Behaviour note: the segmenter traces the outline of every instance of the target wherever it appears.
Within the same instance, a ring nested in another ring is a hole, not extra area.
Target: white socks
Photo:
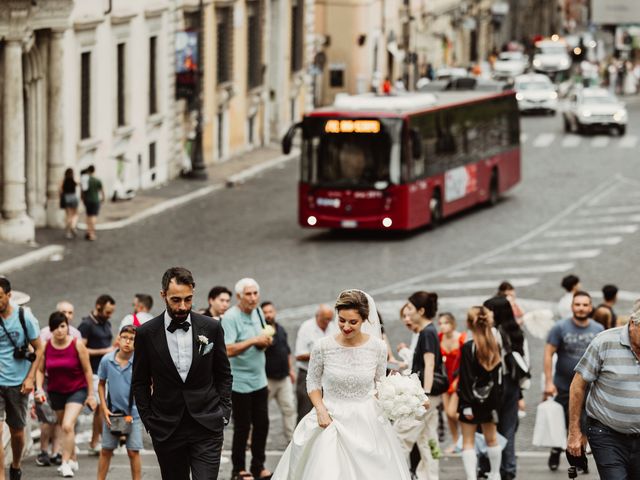
[[[491,470],[489,475],[489,479],[500,479],[500,471],[502,450],[499,445],[497,445],[492,447],[488,447],[487,449]]]
[[[475,449],[466,449],[461,451],[461,455],[462,459],[467,480],[477,480],[477,458]]]

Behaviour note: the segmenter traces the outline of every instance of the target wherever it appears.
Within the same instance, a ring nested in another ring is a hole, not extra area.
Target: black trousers
[[[268,405],[268,387],[249,393],[232,392],[232,416],[234,424],[234,432],[232,444],[232,458],[233,472],[238,472],[246,469],[246,449],[248,437],[251,429],[251,472],[256,479],[264,468],[266,442],[269,428]]]
[[[185,409],[185,413],[180,424],[175,432],[166,441],[160,442],[152,438],[155,451],[161,471],[162,480],[217,480],[223,441],[223,426],[221,421],[220,431],[212,431],[204,427],[192,418]]]
[[[306,385],[307,371],[303,369],[298,369],[298,373],[296,387],[297,407],[298,415],[297,422],[299,423],[304,416],[312,410],[313,406],[310,400],[307,391]]]

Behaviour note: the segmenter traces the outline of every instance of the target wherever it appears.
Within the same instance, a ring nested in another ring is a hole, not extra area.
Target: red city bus
[[[380,229],[411,230],[427,224],[435,226],[444,218],[480,203],[495,204],[501,194],[520,181],[520,132],[518,107],[514,92],[445,91],[436,93],[408,93],[400,95],[339,95],[333,106],[315,110],[290,129],[283,140],[283,151],[289,153],[296,129],[302,130],[301,159],[301,176],[299,184],[299,224],[305,227],[325,228]]]

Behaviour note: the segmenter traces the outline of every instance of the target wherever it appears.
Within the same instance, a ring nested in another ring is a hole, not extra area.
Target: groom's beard
[[[179,323],[181,323],[186,320],[190,312],[189,310],[173,310],[167,302],[165,300],[166,310],[169,315],[171,319]]]

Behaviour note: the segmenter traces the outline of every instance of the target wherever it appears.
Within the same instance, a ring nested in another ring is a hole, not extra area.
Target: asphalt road
[[[30,293],[32,308],[43,324],[59,299],[70,299],[80,315],[89,311],[97,295],[110,292],[118,301],[115,325],[129,310],[134,292],[150,292],[159,303],[160,276],[167,267],[181,264],[192,269],[197,282],[197,304],[204,306],[208,289],[215,284],[233,285],[242,276],[256,277],[262,288],[262,298],[275,301],[293,343],[297,326],[312,314],[318,302],[331,302],[342,288],[357,287],[373,293],[385,320],[385,325],[393,345],[409,337],[397,318],[397,310],[410,293],[418,288],[438,291],[441,311],[450,310],[463,322],[466,308],[490,296],[500,281],[507,279],[515,283],[522,306],[529,311],[550,308],[561,294],[559,279],[569,271],[578,274],[587,290],[597,292],[604,283],[615,283],[623,290],[618,310],[624,314],[640,291],[640,281],[634,267],[640,259],[638,244],[640,221],[640,178],[636,149],[640,135],[640,103],[629,101],[630,119],[626,138],[600,136],[577,137],[563,135],[561,117],[527,117],[522,120],[523,181],[492,209],[478,208],[453,218],[434,231],[426,229],[408,234],[382,234],[304,230],[296,224],[296,162],[291,162],[232,189],[227,189],[119,231],[102,232],[98,242],[70,241],[63,261],[37,265],[11,275],[15,288]],[[521,424],[517,446],[522,455],[519,478],[566,478],[564,473],[549,473],[544,452],[531,446],[533,414],[540,397],[540,382],[534,381],[526,396],[528,414]],[[271,465],[284,447],[276,412],[268,445]],[[542,341],[530,336],[535,380],[541,371]],[[458,458],[443,463],[443,479],[463,478]],[[144,456],[146,478],[159,478],[152,455]],[[87,459],[78,478],[92,478],[96,470]],[[39,232],[40,242],[59,241],[59,232]],[[44,478],[54,473],[48,469],[30,470],[27,478]],[[113,475],[127,474],[118,466]]]

